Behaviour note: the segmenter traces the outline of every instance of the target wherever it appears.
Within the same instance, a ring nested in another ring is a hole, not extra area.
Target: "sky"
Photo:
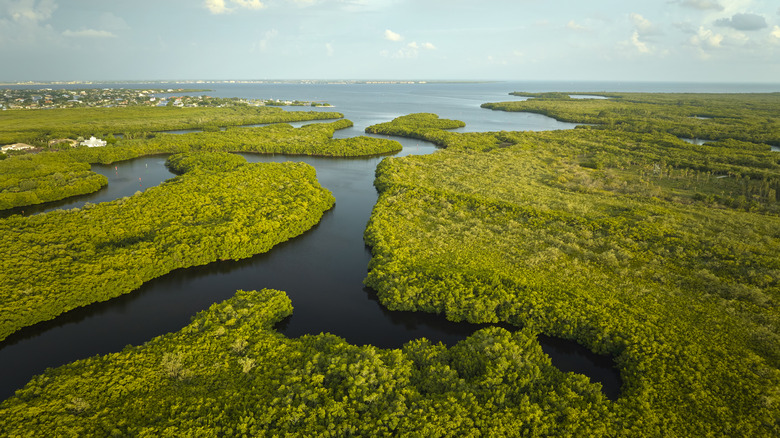
[[[338,79],[371,80],[524,80],[780,83],[780,3],[776,0],[605,0],[601,1],[523,0],[42,0],[0,0],[0,82],[37,81]]]

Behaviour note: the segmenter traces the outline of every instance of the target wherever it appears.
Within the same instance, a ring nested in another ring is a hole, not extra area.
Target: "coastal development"
[[[100,107],[104,108],[138,106],[208,107],[221,107],[239,105],[264,106],[330,106],[324,102],[270,99],[233,99],[217,98],[199,94],[210,90],[198,89],[171,88],[165,89],[126,89],[122,88],[68,89],[54,89],[50,88],[32,89],[13,89],[9,88],[0,93],[0,110],[27,109],[47,109]]]

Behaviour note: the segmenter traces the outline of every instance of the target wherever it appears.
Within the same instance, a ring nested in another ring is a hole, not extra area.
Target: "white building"
[[[22,143],[17,143],[13,144],[7,145],[0,147],[0,151],[4,152],[9,151],[15,151],[31,149],[35,149],[35,147],[34,146]]]
[[[80,144],[84,146],[91,147],[101,147],[106,146],[107,142],[96,138],[97,137],[91,136],[90,139],[81,142]]]

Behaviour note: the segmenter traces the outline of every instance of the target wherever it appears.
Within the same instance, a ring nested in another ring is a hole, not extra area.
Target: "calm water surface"
[[[105,165],[95,164],[91,166],[93,171],[106,176],[109,185],[96,192],[59,201],[36,205],[15,208],[0,212],[0,217],[6,217],[13,214],[31,215],[60,209],[65,210],[82,207],[86,203],[95,203],[106,202],[132,195],[138,191],[143,191],[147,188],[156,186],[175,175],[168,171],[164,165],[167,155],[147,157]]]
[[[277,328],[288,337],[331,332],[354,344],[394,348],[421,337],[451,345],[473,333],[479,326],[451,322],[440,316],[415,312],[389,312],[379,304],[374,292],[362,286],[371,254],[361,238],[377,196],[373,183],[375,169],[381,157],[350,159],[244,155],[250,162],[303,161],[315,166],[320,183],[334,194],[337,205],[325,214],[319,224],[303,235],[277,246],[268,253],[240,261],[221,262],[176,271],[147,283],[131,294],[72,311],[54,320],[21,330],[0,344],[0,399],[6,398],[43,370],[89,356],[117,351],[129,344],[141,344],[161,334],[182,329],[195,313],[232,296],[237,289],[275,288],[286,291],[293,302],[294,314]],[[467,87],[455,95],[438,92],[418,95],[402,89],[379,93],[386,96],[384,101],[373,101],[376,93],[363,96],[364,102],[353,95],[355,86],[344,90],[345,99],[354,105],[336,109],[355,122],[357,127],[337,132],[339,136],[361,135],[366,126],[422,109],[468,122],[466,130],[569,129],[575,125],[561,123],[543,116],[496,112],[479,108],[479,104],[499,96],[482,96]],[[55,205],[45,205],[38,211],[78,207],[87,202],[97,203],[130,195],[174,176],[163,165],[165,157],[157,156],[92,168],[109,177],[109,187],[97,193]],[[603,384],[605,393],[615,399],[620,389],[619,376],[609,358],[594,355],[575,343],[544,337],[539,339],[555,365],[563,370],[580,372]],[[432,153],[436,148],[423,141],[399,139],[405,147],[399,155]],[[322,100],[337,104],[335,97],[314,95],[287,95],[283,98]],[[509,89],[500,91],[504,100]],[[266,97],[258,95],[243,95],[252,98]]]

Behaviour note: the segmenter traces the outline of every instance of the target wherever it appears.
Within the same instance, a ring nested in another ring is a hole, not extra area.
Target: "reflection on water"
[[[575,94],[570,94],[569,97],[573,99],[591,99],[602,100],[609,99],[609,98],[605,96],[595,95]]]
[[[66,210],[83,207],[87,203],[93,204],[115,200],[124,197],[131,196],[139,191],[144,191],[148,188],[158,186],[164,181],[175,176],[163,165],[168,155],[159,155],[139,158],[127,161],[119,162],[108,165],[96,164],[91,164],[91,170],[105,176],[109,185],[96,192],[58,201],[0,211],[0,218],[9,216],[13,214],[21,214],[27,216],[57,210]]]

